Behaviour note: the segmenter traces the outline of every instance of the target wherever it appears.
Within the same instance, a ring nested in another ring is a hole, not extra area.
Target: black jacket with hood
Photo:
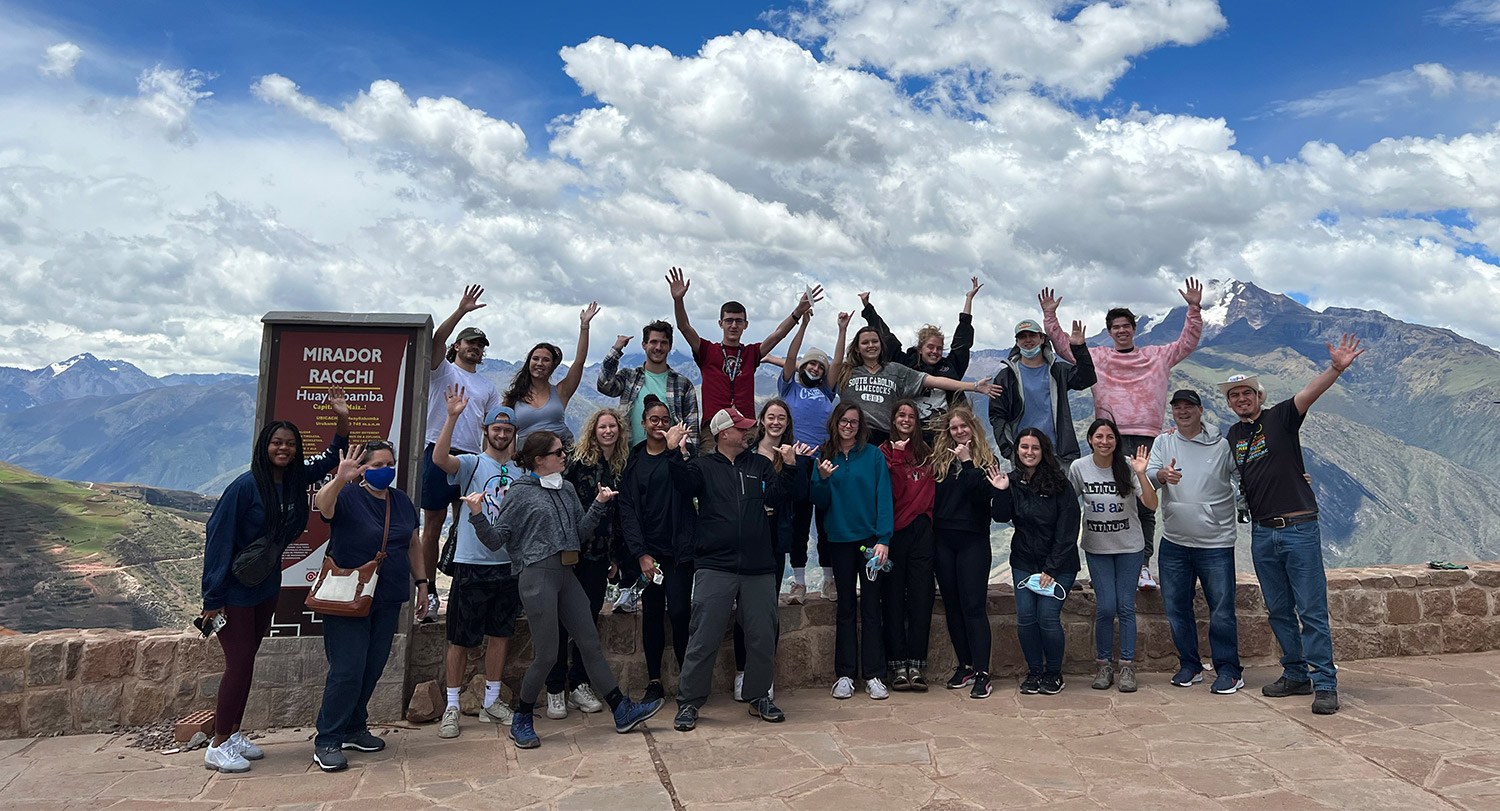
[[[685,459],[679,453],[671,452],[670,471],[674,487],[684,499],[697,498],[698,510],[693,556],[695,567],[747,575],[774,574],[781,572],[781,560],[775,545],[772,523],[776,518],[766,510],[791,509],[798,466],[786,465],[779,474],[770,460],[747,448],[732,460],[717,451],[708,456]]]
[[[993,501],[993,517],[996,522],[1011,523],[1014,527],[1009,561],[1012,569],[1035,573],[1045,573],[1055,578],[1063,574],[1077,574],[1081,567],[1077,541],[1081,519],[1079,500],[1071,485],[1064,481],[1062,492],[1055,496],[1043,496],[1012,474],[1008,489],[996,491]]]
[[[666,495],[671,501],[671,531],[665,535],[672,540],[670,547],[648,540],[643,528],[639,509],[645,484],[639,472],[640,462],[648,453],[644,441],[634,446],[621,476],[618,500],[621,532],[631,563],[646,553],[659,560],[669,560],[684,563],[692,561],[696,518],[691,497],[682,495],[674,487],[668,487]],[[670,448],[663,452],[669,459],[680,455],[678,451]],[[690,452],[696,453],[696,446],[689,445]],[[634,567],[622,565],[626,570]]]
[[[1090,353],[1082,348],[1074,352],[1077,365],[1057,357],[1049,341],[1044,338],[1042,354],[1046,361],[1050,380],[1054,427],[1057,437],[1055,452],[1064,467],[1081,456],[1067,394],[1069,390],[1084,391],[1096,383],[1096,375]],[[993,382],[1003,388],[1000,395],[990,398],[988,416],[1000,455],[1007,460],[1011,458],[1026,406],[1020,374],[1021,354],[1018,346],[1013,346],[1007,358],[995,375]]]

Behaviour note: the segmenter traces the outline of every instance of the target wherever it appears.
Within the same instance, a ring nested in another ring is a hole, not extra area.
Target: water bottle
[[[889,572],[892,568],[892,564],[888,557],[882,564],[878,562],[873,550],[867,547],[860,547],[866,559],[865,571],[868,581],[875,581],[880,572]]]

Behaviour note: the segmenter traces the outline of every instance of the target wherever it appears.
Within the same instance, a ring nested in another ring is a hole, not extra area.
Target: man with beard
[[[928,324],[917,331],[917,344],[905,349],[869,301],[870,292],[859,293],[863,306],[861,314],[868,326],[877,329],[889,360],[926,374],[960,380],[965,376],[974,339],[972,320],[972,302],[983,285],[975,277],[971,277],[971,287],[966,294],[951,348],[944,355],[945,337],[940,327]],[[966,401],[966,395],[961,392],[928,388],[914,398],[919,407],[919,417],[928,429],[952,406]]]
[[[479,715],[481,722],[509,724],[513,712],[499,697],[502,671],[521,603],[517,580],[511,571],[511,559],[504,545],[493,550],[480,541],[470,521],[459,521],[446,630],[449,643],[445,661],[446,705],[438,732],[443,739],[459,736],[459,695],[470,650],[485,644],[486,691]],[[469,399],[462,388],[450,387],[442,397],[447,416],[432,451],[433,463],[445,472],[446,482],[464,495],[482,493],[485,513],[493,518],[510,483],[522,473],[514,461],[515,415],[511,409],[496,405],[485,415],[483,423],[484,450],[479,454],[452,455],[449,444],[457,425],[466,418]]]
[[[456,486],[449,483],[446,472],[433,462],[434,447],[446,416],[446,403],[442,393],[449,387],[460,387],[466,392],[470,409],[451,434],[450,452],[456,454],[478,454],[482,448],[481,423],[488,411],[501,405],[500,393],[494,384],[480,375],[477,368],[483,361],[488,341],[483,331],[473,327],[464,328],[450,345],[449,338],[464,315],[487,306],[477,301],[484,292],[482,286],[467,286],[457,309],[437,327],[432,337],[431,373],[428,388],[428,408],[423,466],[422,497],[422,539],[426,573],[437,573],[440,547],[439,539],[447,511],[456,507],[461,494]],[[434,621],[441,605],[436,588],[428,592],[428,611],[423,621]]]
[[[645,325],[642,336],[646,362],[642,366],[621,370],[619,364],[631,336],[620,335],[604,360],[596,385],[598,391],[606,396],[619,397],[619,407],[631,429],[629,443],[632,448],[647,439],[639,408],[646,396],[653,394],[668,407],[672,422],[697,426],[699,421],[698,401],[693,383],[667,365],[667,359],[673,344],[673,327],[665,321],[658,320]]]

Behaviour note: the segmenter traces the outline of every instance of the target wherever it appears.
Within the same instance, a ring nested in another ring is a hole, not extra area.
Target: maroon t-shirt
[[[737,408],[742,415],[753,415],[755,411],[755,397],[754,376],[761,359],[760,343],[742,344],[737,347],[725,347],[720,343],[700,339],[697,361],[702,377],[702,423],[705,427],[719,410],[730,407]]]

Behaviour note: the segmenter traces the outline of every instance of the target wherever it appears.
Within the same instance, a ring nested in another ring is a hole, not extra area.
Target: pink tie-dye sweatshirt
[[[1118,352],[1112,344],[1089,349],[1098,379],[1092,389],[1096,416],[1113,419],[1122,434],[1155,437],[1161,433],[1166,411],[1170,370],[1195,350],[1202,333],[1202,319],[1199,307],[1189,307],[1181,336],[1175,342],[1165,345],[1137,346],[1131,352]],[[1044,315],[1044,327],[1057,355],[1071,362],[1073,357],[1068,333],[1064,332],[1055,313]]]

